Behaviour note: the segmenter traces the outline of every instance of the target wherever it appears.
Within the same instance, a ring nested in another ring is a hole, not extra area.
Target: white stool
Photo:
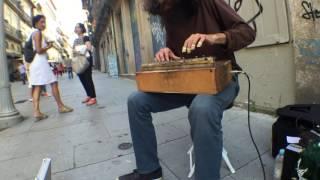
[[[193,176],[195,169],[195,163],[193,161],[193,154],[194,146],[192,145],[187,154],[189,155],[190,163],[190,171],[188,177],[189,178],[191,178]],[[222,156],[224,161],[225,161],[231,173],[234,174],[236,172],[230,161],[228,156],[228,152],[227,152],[224,147],[223,149]]]

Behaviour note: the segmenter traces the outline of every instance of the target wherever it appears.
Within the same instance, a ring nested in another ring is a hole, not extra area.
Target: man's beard
[[[180,2],[182,1],[180,0],[157,0],[159,1],[160,11],[163,14],[165,14],[171,10]]]

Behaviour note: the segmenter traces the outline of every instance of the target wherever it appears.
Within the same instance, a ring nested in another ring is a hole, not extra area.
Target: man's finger
[[[177,56],[172,52],[171,51],[170,56],[171,58],[175,60],[177,60],[181,58]]]
[[[190,37],[185,40],[182,50],[182,53],[187,53],[191,52],[189,45],[189,43],[190,39],[194,36],[192,34]]]
[[[169,52],[170,51],[166,50],[164,52],[164,57],[166,61],[170,61]]]
[[[205,35],[201,36],[199,42],[198,40],[197,46],[198,48],[202,47],[203,44],[205,40],[205,36],[203,36]]]
[[[191,48],[193,50],[195,50],[196,49],[198,41],[202,38],[200,37],[202,36],[198,35],[197,36],[196,35],[192,41]]]
[[[159,58],[161,62],[165,61],[164,55],[163,51],[159,53]]]
[[[155,57],[155,60],[159,62],[160,61],[160,57],[158,52]]]
[[[188,38],[184,43],[183,47],[182,48],[182,53],[186,53],[187,51],[187,44]]]
[[[192,49],[192,45],[193,39],[196,37],[193,35],[191,36],[189,36],[191,37],[186,40],[186,45],[188,55],[190,52],[191,54]]]

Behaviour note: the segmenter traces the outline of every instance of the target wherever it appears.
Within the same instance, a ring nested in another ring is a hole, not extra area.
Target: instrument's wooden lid
[[[164,70],[181,69],[200,68],[205,68],[214,67],[215,63],[215,58],[213,57],[203,57],[201,58],[185,59],[170,61],[156,63],[148,64],[143,64],[141,68],[141,71],[147,71]]]

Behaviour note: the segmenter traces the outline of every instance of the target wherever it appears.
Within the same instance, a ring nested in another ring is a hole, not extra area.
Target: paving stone
[[[75,125],[59,128],[55,128],[43,131],[36,131],[28,133],[27,137],[20,145],[15,154],[16,157],[26,156],[38,153],[53,152],[57,152],[62,151],[66,149],[73,149],[73,146],[99,140],[103,140],[109,137],[107,132],[103,125],[84,123]]]
[[[81,123],[85,122],[80,119],[79,115],[69,113],[71,114],[66,114],[62,115],[58,114],[51,114],[47,120],[40,122],[35,122],[31,128],[30,130],[33,131],[40,131],[63,127],[70,126]]]
[[[236,180],[231,177],[232,176],[227,176],[221,179],[224,180]]]
[[[237,119],[224,123],[223,127],[224,129],[224,145],[228,152],[229,152],[229,156],[235,168],[239,168],[253,160],[257,158],[257,154],[249,135],[247,123],[244,123],[245,118],[237,118]],[[261,153],[263,153],[270,150],[271,144],[271,127],[272,121],[265,120],[265,122],[252,119],[252,125],[253,135]]]
[[[236,180],[262,180],[263,178],[261,167],[259,162],[258,159],[257,159],[252,162],[251,162],[247,165],[237,170],[236,174],[230,175]],[[267,180],[272,180],[273,171],[273,167],[274,161],[270,153],[267,153],[261,157],[264,163],[266,172],[266,176]]]
[[[107,114],[106,116],[104,120],[103,119],[104,126],[108,129],[109,133],[113,136],[116,136],[123,132],[123,130],[129,130],[129,122],[127,113],[117,113],[115,114],[111,114],[113,115]]]
[[[176,176],[177,176],[181,179],[188,179],[187,177],[189,173],[190,168],[189,167],[189,156],[187,153],[192,144],[191,137],[187,137],[182,139],[162,145],[159,148],[159,156],[161,160],[168,168],[174,172]],[[223,162],[221,169],[221,176],[224,177],[230,174],[229,170],[228,170],[226,165]]]
[[[132,172],[132,171],[135,167],[135,160],[133,155],[125,155],[127,156],[123,156],[116,159],[110,160],[103,162],[86,166],[79,168],[74,169],[66,172],[56,173],[58,174],[53,175],[53,180],[98,180],[102,179],[115,180],[118,176]],[[164,179],[169,180],[178,180],[171,172],[164,167]]]
[[[127,150],[122,150],[118,149],[118,146],[122,143],[130,143],[132,138],[127,135],[128,136],[124,136],[114,137],[110,139],[102,141],[96,141],[84,144],[77,146],[75,146],[75,161],[76,167],[79,167],[104,161],[117,158],[128,154],[133,153],[133,148],[131,148]]]
[[[6,137],[1,137],[0,140],[0,164],[3,161],[8,160],[13,158],[15,154],[14,154],[16,150],[19,146],[20,143],[22,143],[25,137],[24,135],[18,135],[20,136]]]
[[[170,122],[171,125],[178,129],[180,129],[184,131],[185,133],[190,134],[190,124],[187,118],[182,118],[181,120],[177,120],[177,121]]]
[[[169,123],[165,123],[167,124],[160,124],[155,126],[157,141],[158,144],[162,144],[176,140],[185,137],[189,135],[186,133],[181,129],[176,128]]]
[[[104,119],[104,124],[108,130],[108,132],[112,135],[110,136],[115,136],[120,135],[126,133],[130,133],[128,116],[129,115],[121,113],[123,114],[114,114],[114,115],[110,117],[106,117],[105,121]],[[160,144],[177,139],[183,137],[187,135],[188,134],[182,130],[184,129],[174,127],[173,125],[169,123],[164,123],[166,124],[155,124],[155,128],[158,142],[158,144]]]
[[[157,113],[152,114],[153,118],[154,125],[155,124],[161,124],[171,122],[178,120],[180,120],[184,118],[187,118],[188,114],[188,112],[187,108],[183,107],[181,108],[175,109],[167,112],[163,112]]]
[[[119,114],[117,113],[122,114],[120,113],[124,114],[127,114],[127,104],[125,103],[123,104],[114,106],[106,107],[105,112],[112,115],[113,114]]]
[[[189,162],[187,152],[188,150],[191,146],[191,141],[189,137],[187,137],[182,139],[162,145],[159,148],[159,157],[164,164],[171,170],[172,170],[179,179],[187,179],[187,177],[189,170]]]
[[[28,132],[32,126],[34,122],[34,121],[29,118],[30,117],[25,117],[23,121],[22,122],[18,124],[13,127],[6,129],[2,131],[0,131],[0,137],[5,137],[18,136],[22,134],[24,134]]]
[[[47,158],[51,158],[52,160],[52,172],[59,172],[68,170],[73,168],[73,152],[71,151],[65,151],[63,152],[55,152],[45,153],[41,154],[39,153],[29,156],[21,158],[12,159],[7,161],[2,161],[0,164],[0,169],[1,179],[6,180],[23,180],[32,179],[35,177],[39,170],[42,162],[42,159]]]

